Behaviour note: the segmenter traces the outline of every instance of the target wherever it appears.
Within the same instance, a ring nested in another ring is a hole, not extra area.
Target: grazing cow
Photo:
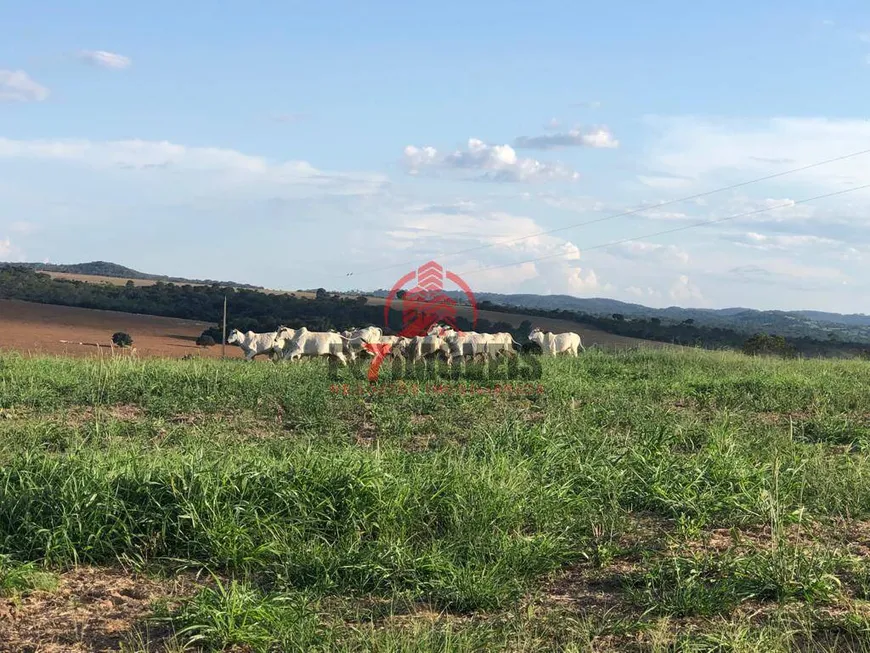
[[[482,334],[489,337],[489,346],[487,352],[495,356],[499,354],[513,355],[517,353],[515,347],[520,347],[521,345],[515,341],[509,332],[500,332],[492,334]]]
[[[257,355],[268,354],[274,361],[280,353],[276,348],[276,339],[278,332],[256,333],[252,331],[248,331],[243,334],[237,329],[233,329],[227,339],[227,344],[236,344],[241,348],[245,355],[245,360],[252,361]]]
[[[403,356],[407,356],[413,361],[418,361],[438,356],[449,357],[449,349],[443,338],[436,335],[427,335],[425,336],[417,336],[407,339],[401,350]]]
[[[484,358],[495,357],[500,354],[511,355],[515,354],[514,341],[510,333],[502,332],[493,334],[489,333],[466,332],[458,333],[450,327],[442,327],[438,326],[436,331],[444,340],[450,351],[449,363],[456,359],[469,357],[473,359],[479,356]]]
[[[390,345],[390,349],[385,355],[387,356],[404,357],[407,352],[407,348],[412,339],[407,337],[392,335],[382,335],[376,344],[381,344]]]
[[[311,357],[328,356],[338,360],[344,365],[348,364],[343,352],[344,343],[340,335],[334,332],[313,332],[304,327],[291,334],[292,330],[285,327],[278,331],[275,340],[277,345],[283,352],[283,357],[292,361],[303,356]]]
[[[567,353],[575,357],[578,357],[578,350],[585,351],[578,333],[568,332],[557,334],[550,332],[543,332],[538,328],[534,328],[529,335],[529,341],[538,344],[541,348],[543,355],[548,355],[553,356],[563,353]]]
[[[383,335],[383,330],[378,327],[370,326],[360,329],[355,329],[342,332],[341,337],[345,341],[344,350],[345,355],[352,361],[363,352],[370,353],[363,345],[370,344],[374,344],[380,342]]]

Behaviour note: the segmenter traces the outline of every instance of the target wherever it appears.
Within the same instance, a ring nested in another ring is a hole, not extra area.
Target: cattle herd
[[[506,332],[497,333],[459,332],[448,326],[434,323],[424,336],[406,337],[384,334],[381,328],[372,326],[341,332],[315,332],[306,328],[294,329],[282,326],[275,331],[263,333],[231,331],[226,343],[238,345],[249,362],[259,355],[266,355],[275,360],[295,360],[305,357],[331,357],[344,365],[362,356],[375,356],[379,352],[386,357],[399,357],[413,361],[439,357],[449,364],[469,358],[511,355],[525,347]],[[585,350],[577,333],[569,332],[555,334],[535,328],[529,333],[528,341],[544,355],[566,354],[576,357],[581,350]]]

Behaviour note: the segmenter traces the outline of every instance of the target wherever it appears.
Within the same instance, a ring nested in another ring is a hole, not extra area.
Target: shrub
[[[128,334],[120,331],[113,334],[112,338],[112,342],[117,346],[122,347],[128,347],[132,345],[133,341],[132,337]]]
[[[797,353],[797,349],[782,336],[759,333],[746,340],[742,347],[742,351],[748,355],[773,355],[785,357],[795,357]]]
[[[202,347],[210,347],[216,345],[215,339],[210,335],[204,333],[198,337],[196,341],[196,345]]]

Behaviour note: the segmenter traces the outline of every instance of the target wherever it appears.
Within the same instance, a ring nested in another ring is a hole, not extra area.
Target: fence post
[[[222,353],[221,358],[225,360],[226,336],[227,312],[227,297],[225,293],[224,298],[223,310],[222,333]]]

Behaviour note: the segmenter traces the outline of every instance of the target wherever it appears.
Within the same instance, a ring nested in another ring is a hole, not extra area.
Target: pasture
[[[818,651],[870,651],[870,363],[856,361],[776,360],[691,350],[644,349],[613,352],[589,351],[574,360],[544,359],[540,386],[495,391],[495,381],[448,381],[437,391],[379,383],[377,392],[348,377],[349,393],[338,392],[322,361],[272,365],[238,361],[0,356],[0,650],[481,651]]]

